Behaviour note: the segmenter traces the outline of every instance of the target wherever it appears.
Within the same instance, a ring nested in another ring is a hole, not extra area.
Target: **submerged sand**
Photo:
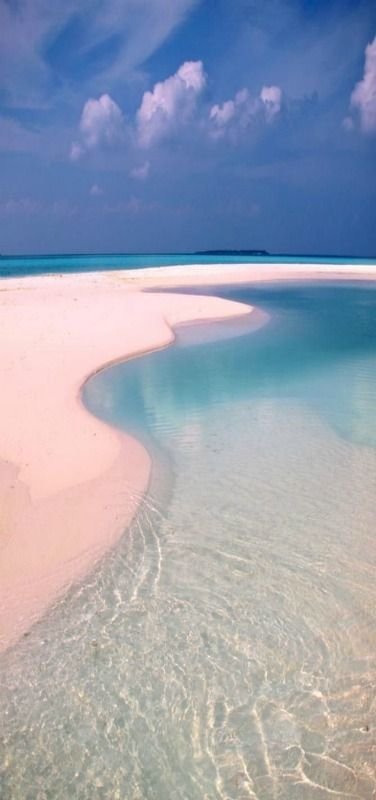
[[[141,292],[142,287],[163,288],[283,279],[320,278],[376,278],[371,270],[299,265],[287,268],[283,266],[232,265],[228,267],[177,267],[122,272],[7,279],[0,282],[1,332],[0,466],[0,648],[5,648],[18,639],[72,583],[82,578],[122,534],[129,524],[148,485],[151,464],[148,452],[134,438],[109,427],[89,414],[81,403],[80,390],[87,377],[106,364],[166,346],[174,340],[173,328],[182,323],[243,316],[251,312],[251,307],[213,297]]]

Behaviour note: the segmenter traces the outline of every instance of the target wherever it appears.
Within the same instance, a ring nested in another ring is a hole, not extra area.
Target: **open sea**
[[[174,346],[103,370],[86,383],[83,394],[86,407],[100,418],[139,437],[151,451],[154,465],[150,488],[130,529],[82,585],[73,587],[18,645],[0,657],[0,800],[292,800],[375,800],[376,788],[376,282],[309,281],[216,289],[209,292],[256,305],[265,313],[263,325],[254,330],[228,323],[180,328]]]

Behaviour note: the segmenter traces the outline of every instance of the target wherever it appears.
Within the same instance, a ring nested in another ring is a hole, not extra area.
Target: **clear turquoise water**
[[[255,303],[270,315],[266,326],[243,336],[192,345],[190,329],[181,331],[176,346],[101,372],[86,385],[84,400],[98,416],[139,435],[154,453],[153,484],[130,531],[84,583],[71,591],[0,663],[1,742],[0,747],[0,795],[3,800],[31,798],[116,798],[130,800],[278,800],[375,797],[376,567],[376,284],[303,284],[219,290],[221,295]]]
[[[268,324],[249,336],[185,350],[183,358],[179,347],[155,353],[100,373],[85,389],[84,398],[93,412],[111,423],[135,432],[138,436],[162,439],[165,428],[170,429],[192,413],[197,413],[203,408],[229,403],[235,397],[292,399],[314,409],[333,427],[344,436],[363,444],[376,445],[376,406],[373,402],[376,395],[376,375],[371,368],[376,350],[376,283],[360,284],[347,282],[345,286],[318,282],[286,286],[272,285],[256,288],[216,288],[215,295],[258,306],[270,315]],[[200,287],[199,293],[211,294],[213,290]]]
[[[146,267],[152,267],[197,264],[207,265],[221,263],[225,264],[238,263],[260,263],[269,264],[274,262],[289,264],[300,263],[343,264],[347,265],[358,264],[376,267],[376,259],[352,258],[345,257],[287,256],[246,257],[242,256],[210,256],[181,253],[183,254],[119,254],[97,255],[79,255],[69,254],[65,255],[25,256],[0,256],[0,277],[9,277],[56,273],[68,273],[127,269],[138,269]]]

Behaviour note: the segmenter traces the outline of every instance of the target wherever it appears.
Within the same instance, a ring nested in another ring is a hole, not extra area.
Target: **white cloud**
[[[264,86],[261,90],[259,97],[252,97],[250,93],[247,89],[243,89],[236,94],[233,100],[227,100],[221,105],[215,104],[211,109],[209,113],[210,120],[213,126],[211,133],[212,138],[217,139],[223,137],[227,131],[234,136],[247,128],[253,119],[264,119],[268,124],[277,116],[281,109],[282,101],[282,90],[276,86]]]
[[[372,42],[368,44],[365,50],[365,61],[364,74],[362,80],[358,82],[353,91],[351,97],[351,107],[357,110],[360,116],[360,126],[363,132],[368,133],[376,133],[376,35]]]
[[[119,107],[108,94],[103,94],[98,100],[94,99],[89,99],[85,104],[83,109],[79,126],[80,134],[80,142],[74,142],[71,147],[70,156],[71,160],[76,161],[86,152],[102,146],[106,146],[116,144],[122,140],[124,133],[124,119],[121,111]]]
[[[146,148],[162,138],[180,124],[185,123],[193,113],[197,98],[205,86],[206,80],[202,62],[197,60],[196,62],[185,62],[176,73],[162,82],[156,83],[152,91],[145,92],[139,109],[137,113],[137,122],[139,143]]]
[[[93,184],[90,189],[90,195],[95,197],[103,195],[103,189],[97,184]]]
[[[172,78],[178,77],[185,86],[186,89],[192,89],[198,94],[204,87],[206,80],[202,61],[192,62],[184,62],[177,72]]]
[[[217,104],[212,107],[209,114],[210,119],[213,125],[211,133],[212,138],[217,139],[223,137],[228,129],[233,133],[247,126],[250,116],[256,112],[255,104],[246,88],[236,93],[234,100],[227,100],[221,105]]]
[[[148,176],[150,172],[150,163],[151,162],[147,161],[145,163],[139,166],[132,169],[130,173],[131,177],[132,177],[138,180],[145,180]]]
[[[214,121],[219,127],[226,125],[233,117],[236,111],[235,104],[234,100],[230,100],[225,102],[221,106],[217,104],[212,107],[210,113],[210,119]]]
[[[266,119],[268,122],[272,121],[275,116],[280,112],[282,99],[282,92],[279,86],[264,86],[261,91],[260,96],[261,101],[264,105],[265,109]]]
[[[80,122],[80,131],[86,148],[92,149],[102,144],[112,144],[121,138],[124,121],[122,113],[119,107],[108,94],[103,94],[98,100],[90,99],[85,103]]]

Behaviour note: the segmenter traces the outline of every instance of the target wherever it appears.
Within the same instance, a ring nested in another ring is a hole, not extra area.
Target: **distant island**
[[[266,256],[271,255],[265,250],[207,250],[203,251],[196,251],[193,255],[203,255],[226,256]]]

